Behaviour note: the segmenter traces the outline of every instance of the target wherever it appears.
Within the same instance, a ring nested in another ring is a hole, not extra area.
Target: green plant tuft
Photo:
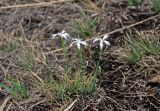
[[[128,0],[128,4],[132,6],[133,5],[138,5],[138,4],[142,3],[143,0]]]
[[[160,11],[160,0],[153,0],[152,2],[153,6],[153,10],[156,12]]]
[[[3,44],[0,48],[0,50],[4,51],[11,52],[17,49],[17,44],[14,42],[10,42],[6,44]]]
[[[19,80],[10,78],[10,79],[7,80],[8,84],[0,83],[0,87],[3,87],[7,92],[16,97],[20,96],[24,99],[28,98],[28,93],[26,85],[24,83],[20,84]]]
[[[28,52],[30,51],[23,51],[19,56],[19,63],[24,69],[29,71],[33,70],[35,62],[35,55],[33,51]]]
[[[146,34],[140,34],[140,36],[135,36],[137,37],[131,36],[130,37],[128,41],[129,43],[129,48],[130,50],[127,55],[127,60],[131,62],[135,63],[141,60],[146,56],[155,55],[160,55],[160,44],[159,40],[155,40],[157,39],[153,36],[149,36],[151,37],[144,35]]]
[[[40,88],[39,86],[40,91],[47,96],[50,96],[48,97],[52,98],[54,94],[54,98],[62,100],[66,100],[69,99],[74,96],[78,95],[82,96],[87,95],[91,95],[95,94],[96,90],[96,82],[97,76],[100,72],[100,70],[98,66],[95,71],[91,74],[87,76],[86,76],[83,71],[83,75],[81,71],[77,71],[76,73],[72,74],[64,74],[63,79],[61,80],[56,80],[52,78],[42,84]],[[43,89],[45,89],[45,92],[43,92]]]
[[[95,28],[95,22],[91,17],[87,16],[86,16],[84,20],[80,21],[78,21],[78,20],[74,22],[74,26],[79,37],[80,38],[84,39],[88,38],[92,35]]]

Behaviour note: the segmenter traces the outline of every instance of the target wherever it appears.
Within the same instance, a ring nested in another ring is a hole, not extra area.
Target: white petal
[[[108,38],[108,34],[105,34],[103,38],[103,40],[107,39]]]
[[[103,42],[101,40],[100,45],[100,49],[104,48],[103,47]]]
[[[78,38],[77,41],[80,42],[83,40]]]
[[[62,35],[65,37],[63,38],[67,39],[71,36],[67,33],[66,33]]]
[[[68,33],[64,35],[68,36],[66,37],[70,37],[70,35]]]
[[[63,35],[62,38],[67,39],[68,39],[68,36],[67,35]]]
[[[64,34],[69,37],[71,36],[67,33]]]
[[[78,41],[78,39],[76,38],[72,38],[73,41]]]
[[[71,43],[70,46],[71,48],[73,45],[74,44],[77,42],[75,41]]]
[[[62,37],[63,37],[63,34],[62,33],[58,33],[59,36]]]
[[[80,48],[80,43],[78,41],[77,46],[77,47],[80,51],[81,46]]]
[[[65,31],[62,31],[61,34],[64,35],[69,34]]]
[[[52,39],[53,39],[60,34],[52,34]]]
[[[106,45],[110,45],[110,42],[106,41],[104,41]]]
[[[63,34],[67,32],[63,30],[61,33]]]
[[[94,39],[93,43],[94,43],[100,40],[101,39],[98,38]]]
[[[86,46],[88,45],[85,41],[81,41],[80,43]]]

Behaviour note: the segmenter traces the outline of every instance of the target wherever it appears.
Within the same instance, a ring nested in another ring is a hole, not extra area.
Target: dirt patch
[[[60,32],[64,30],[69,33],[72,37],[77,37],[77,33],[75,28],[74,21],[86,19],[86,15],[92,18],[95,22],[95,27],[93,33],[87,38],[95,37],[138,22],[138,21],[142,21],[157,14],[157,13],[152,10],[151,2],[146,0],[142,4],[135,6],[129,6],[126,0],[119,1],[115,0],[101,0],[90,2],[94,4],[93,6],[84,0],[84,2],[77,1],[71,2],[59,3],[47,6],[0,9],[0,65],[0,82],[5,82],[5,78],[12,77],[16,77],[22,82],[26,83],[28,87],[29,99],[27,100],[20,98],[13,97],[6,106],[10,111],[15,110],[21,111],[25,110],[32,111],[36,111],[63,110],[70,105],[75,98],[79,99],[74,105],[72,111],[82,111],[80,110],[89,111],[122,111],[133,110],[140,111],[144,110],[149,111],[156,111],[160,110],[160,85],[158,81],[155,85],[149,83],[152,78],[160,74],[160,57],[159,55],[146,59],[150,65],[148,66],[128,62],[123,58],[128,48],[127,34],[131,33],[136,34],[139,32],[153,33],[158,38],[157,41],[159,41],[160,17],[157,17],[133,27],[125,29],[109,35],[109,40],[111,44],[103,55],[103,59],[99,59],[99,46],[94,45],[85,50],[86,59],[89,64],[86,68],[87,73],[86,75],[93,71],[96,67],[98,60],[101,71],[96,81],[96,95],[88,96],[73,95],[68,102],[61,100],[55,100],[49,96],[47,97],[37,90],[35,85],[38,81],[31,74],[31,70],[41,78],[45,80],[51,76],[57,80],[61,80],[62,78],[63,68],[65,59],[62,51],[54,53],[51,53],[52,51],[60,48],[60,44],[50,38],[53,36],[51,34]],[[31,0],[27,1],[23,0],[2,0],[0,3],[0,7],[23,4],[29,4],[45,2],[49,2],[50,1],[36,0]],[[76,60],[72,64],[68,64],[74,72],[80,62]],[[4,89],[0,89],[0,98],[8,97],[9,94]],[[73,50],[69,48],[69,52],[67,55],[72,61]],[[23,60],[28,60],[28,58],[23,58],[27,55],[29,58],[29,63]],[[45,65],[46,60],[49,66]],[[33,61],[32,58],[36,58]]]

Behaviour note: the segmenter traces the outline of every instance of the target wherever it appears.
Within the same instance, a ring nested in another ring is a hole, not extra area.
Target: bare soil
[[[4,82],[4,78],[12,76],[16,77],[28,84],[29,94],[32,99],[27,100],[15,99],[10,99],[6,105],[9,109],[9,111],[21,111],[25,110],[32,111],[49,111],[64,110],[64,108],[68,107],[71,100],[67,102],[60,101],[56,103],[39,94],[33,86],[34,80],[27,71],[23,70],[18,64],[19,55],[23,54],[23,49],[33,50],[37,49],[39,53],[34,55],[41,57],[41,52],[44,52],[49,59],[49,63],[51,67],[51,70],[47,69],[45,66],[38,62],[34,63],[34,71],[38,73],[40,77],[44,79],[48,78],[51,73],[53,77],[56,77],[58,65],[56,64],[61,64],[61,58],[57,62],[54,57],[61,57],[61,52],[51,53],[54,50],[59,48],[58,42],[56,45],[52,43],[51,34],[60,32],[63,30],[70,33],[71,36],[76,37],[76,31],[73,24],[75,20],[82,20],[86,17],[82,15],[85,13],[92,17],[96,22],[96,27],[92,36],[95,37],[135,23],[144,20],[157,14],[152,10],[151,2],[147,0],[141,4],[136,6],[129,6],[125,0],[93,0],[93,3],[97,5],[98,10],[92,7],[88,7],[84,4],[77,0],[78,1],[60,3],[44,6],[32,6],[17,8],[13,8],[1,9],[1,7],[28,4],[47,2],[52,2],[48,0],[0,0],[0,48],[4,47],[11,42],[16,42],[17,46],[17,49],[11,52],[6,50],[0,50],[0,82]],[[155,83],[149,82],[153,77],[160,74],[160,57],[154,57],[148,67],[126,62],[122,57],[127,49],[126,48],[126,34],[131,31],[143,31],[147,33],[151,31],[160,39],[159,33],[160,25],[160,17],[157,17],[133,27],[119,31],[110,35],[109,40],[112,44],[108,49],[100,63],[102,70],[101,74],[98,76],[97,85],[97,94],[92,97],[87,96],[78,98],[78,100],[74,105],[72,111],[148,111],[156,111],[160,110],[160,84],[156,82]],[[86,53],[90,53],[88,57],[89,62],[88,71],[93,70],[98,59],[95,55],[98,55],[96,46],[92,46],[94,50],[86,50]],[[9,94],[0,88],[0,107]],[[73,100],[78,97],[72,97]]]

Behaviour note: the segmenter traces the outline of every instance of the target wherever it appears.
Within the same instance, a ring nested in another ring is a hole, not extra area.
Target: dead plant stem
[[[76,0],[58,0],[58,1],[44,2],[39,3],[27,4],[16,5],[10,6],[6,6],[0,7],[0,10],[7,9],[19,8],[30,7],[40,7],[44,6],[42,7],[47,6],[52,6],[54,4],[63,3],[68,2],[72,2]]]

